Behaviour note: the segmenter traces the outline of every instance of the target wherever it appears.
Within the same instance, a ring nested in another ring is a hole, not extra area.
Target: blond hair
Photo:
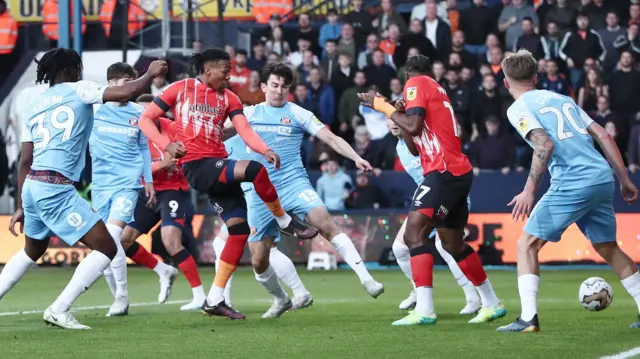
[[[537,62],[532,53],[525,49],[521,49],[514,53],[510,54],[504,58],[501,65],[504,73],[507,78],[517,81],[524,81],[531,80],[536,75],[538,66]]]

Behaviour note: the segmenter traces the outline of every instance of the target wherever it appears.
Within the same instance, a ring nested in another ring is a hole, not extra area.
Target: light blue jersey
[[[89,145],[92,162],[92,205],[105,222],[110,218],[128,223],[132,221],[133,211],[142,183],[143,176],[146,183],[152,183],[151,158],[148,145],[148,138],[139,130],[138,121],[144,110],[142,106],[130,102],[122,106],[112,103],[108,103],[101,106],[96,110],[94,115],[95,119]]]
[[[554,146],[548,166],[551,177],[551,185],[549,190],[536,205],[525,226],[524,231],[546,241],[559,241],[563,232],[575,222],[589,240],[596,243],[616,241],[616,225],[613,207],[614,180],[612,170],[606,161],[596,150],[587,129],[593,122],[583,110],[579,108],[571,98],[544,90],[532,90],[524,94],[510,106],[507,112],[510,121],[524,139],[533,147],[528,135],[532,130],[541,129],[545,131]]]
[[[253,160],[262,163],[268,171],[269,177],[277,191],[284,209],[297,215],[303,219],[311,209],[324,205],[311,185],[306,171],[303,165],[300,152],[303,136],[305,132],[313,136],[325,126],[310,112],[292,103],[287,103],[281,108],[272,107],[263,103],[258,105],[246,107],[244,113],[253,129],[273,151],[279,155],[281,160],[281,168],[277,170],[260,155],[250,150],[238,135],[225,142],[231,159]],[[274,217],[254,191],[245,193],[248,203],[248,222],[253,231],[248,241],[259,241],[266,237],[280,237]]]
[[[85,154],[93,123],[93,104],[102,103],[105,86],[85,81],[73,83],[63,83],[52,86],[32,101],[26,116],[28,120],[24,122],[21,137],[21,142],[32,142],[34,147],[32,168],[35,172],[26,179],[22,191],[22,198],[25,221],[24,233],[27,237],[37,240],[47,239],[54,233],[71,246],[84,236],[101,218],[91,210],[89,203],[80,197],[71,181],[78,181],[85,164]],[[61,175],[66,177],[69,181],[59,179]]]

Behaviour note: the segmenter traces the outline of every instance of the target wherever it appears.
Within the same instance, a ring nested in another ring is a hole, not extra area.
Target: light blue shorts
[[[563,233],[571,224],[575,223],[586,237],[593,243],[616,242],[616,220],[613,206],[614,182],[587,187],[577,190],[570,190],[548,191],[537,204],[531,214],[525,226],[524,231],[541,239],[552,242],[559,241]]]
[[[280,236],[277,223],[273,215],[254,191],[245,194],[248,206],[248,223],[251,229],[251,233],[248,240],[250,242],[257,242],[266,237],[273,237],[279,242]],[[307,179],[288,185],[286,191],[278,190],[282,207],[288,212],[292,213],[304,220],[308,212],[315,208],[324,206],[320,198]]]
[[[123,221],[125,223],[129,223],[133,221],[135,207],[140,191],[139,189],[94,190],[91,191],[92,206],[97,212],[101,219],[106,223],[110,219]]]
[[[24,233],[28,237],[35,240],[42,240],[47,239],[54,234],[61,238],[66,243],[71,246],[80,240],[101,218],[92,210],[90,204],[79,195],[75,187],[70,184],[52,184],[26,179],[22,191],[22,198],[25,221]]]

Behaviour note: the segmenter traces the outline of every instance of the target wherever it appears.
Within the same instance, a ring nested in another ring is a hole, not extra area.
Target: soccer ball
[[[584,308],[591,311],[600,311],[605,309],[612,303],[613,297],[613,290],[609,283],[602,278],[598,277],[592,277],[585,280],[581,285],[579,291],[579,300]]]

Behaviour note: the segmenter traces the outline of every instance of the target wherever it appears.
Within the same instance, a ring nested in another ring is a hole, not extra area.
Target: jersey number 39
[[[49,113],[48,112],[44,112],[31,119],[30,125],[35,127],[35,133],[39,140],[34,141],[34,149],[39,149],[47,146],[51,140],[52,136],[49,128],[44,126],[47,115],[50,115],[49,120],[52,128],[56,130],[64,131],[59,142],[64,142],[70,138],[75,120],[75,114],[72,108],[68,106],[59,106]],[[57,135],[55,132],[53,136]]]

